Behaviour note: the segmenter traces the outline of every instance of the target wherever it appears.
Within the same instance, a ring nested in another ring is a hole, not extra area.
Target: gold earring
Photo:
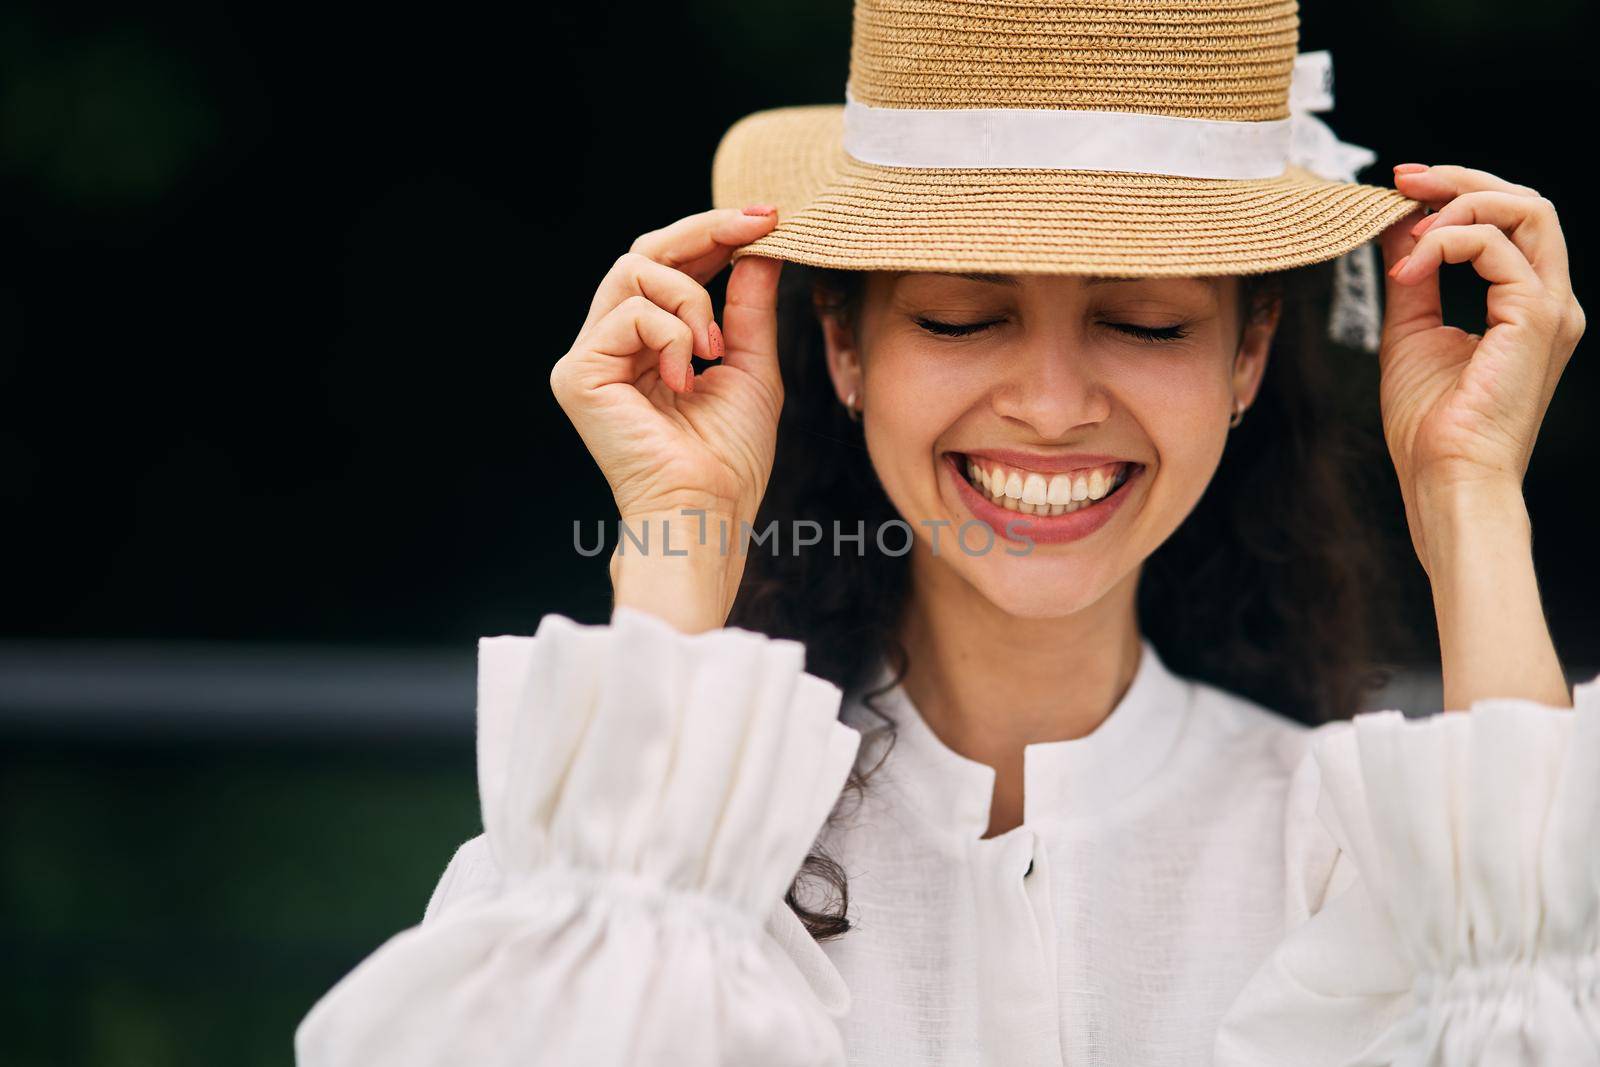
[[[860,422],[860,412],[857,406],[858,391],[853,388],[848,395],[844,404],[848,415],[852,421]]]

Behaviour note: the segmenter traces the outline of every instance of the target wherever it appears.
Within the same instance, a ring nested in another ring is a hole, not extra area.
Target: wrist
[[[1559,707],[1570,704],[1563,675],[1544,616],[1531,552],[1531,523],[1520,486],[1488,482],[1419,488],[1416,498],[1440,642],[1445,709],[1463,710],[1479,699],[1517,696]]]
[[[738,528],[730,519],[695,508],[677,511],[636,514],[621,518],[610,568],[615,606],[627,606],[654,614],[685,633],[696,633],[724,626],[742,573],[743,558],[728,549],[729,531]]]
[[[1476,558],[1486,554],[1502,558],[1507,552],[1531,552],[1531,521],[1520,484],[1501,482],[1456,483],[1419,486],[1416,497],[1418,524],[1426,555],[1422,562],[1431,579],[1437,577],[1439,569],[1458,564],[1473,565]]]

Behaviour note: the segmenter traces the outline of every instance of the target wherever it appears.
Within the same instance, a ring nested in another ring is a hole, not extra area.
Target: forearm
[[[1445,710],[1465,710],[1482,698],[1520,697],[1559,707],[1571,707],[1570,693],[1544,616],[1531,553],[1531,524],[1519,486],[1438,490],[1423,495],[1418,504],[1440,639]]]

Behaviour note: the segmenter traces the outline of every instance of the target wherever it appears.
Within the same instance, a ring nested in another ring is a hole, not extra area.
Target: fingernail
[[[1409,262],[1410,256],[1408,255],[1403,257],[1393,265],[1388,273],[1390,278],[1396,278]]]
[[[1394,166],[1394,171],[1397,175],[1412,174],[1424,172],[1430,169],[1429,166],[1417,163],[1405,163]]]
[[[708,328],[709,354],[708,359],[714,362],[722,359],[725,351],[723,337],[719,327],[713,318]]]
[[[1410,230],[1413,237],[1419,237],[1432,227],[1439,216],[1437,212],[1425,217]]]
[[[695,374],[691,363],[686,369],[683,392],[686,394],[693,393]]]
[[[742,213],[748,216],[774,216],[777,212],[776,206],[772,205],[752,205],[743,208]]]

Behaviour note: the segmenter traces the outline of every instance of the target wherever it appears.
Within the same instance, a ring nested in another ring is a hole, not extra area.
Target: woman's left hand
[[[1478,170],[1446,165],[1427,167],[1412,164],[1395,168],[1397,190],[1434,210],[1427,217],[1412,214],[1383,233],[1381,244],[1389,275],[1379,360],[1382,420],[1420,560],[1432,573],[1422,537],[1429,502],[1461,493],[1519,493],[1537,435],[1557,382],[1585,328],[1585,314],[1572,293],[1565,242],[1553,204],[1535,191]],[[1441,265],[1468,262],[1488,283],[1486,333],[1481,336],[1443,324],[1438,280]]]

